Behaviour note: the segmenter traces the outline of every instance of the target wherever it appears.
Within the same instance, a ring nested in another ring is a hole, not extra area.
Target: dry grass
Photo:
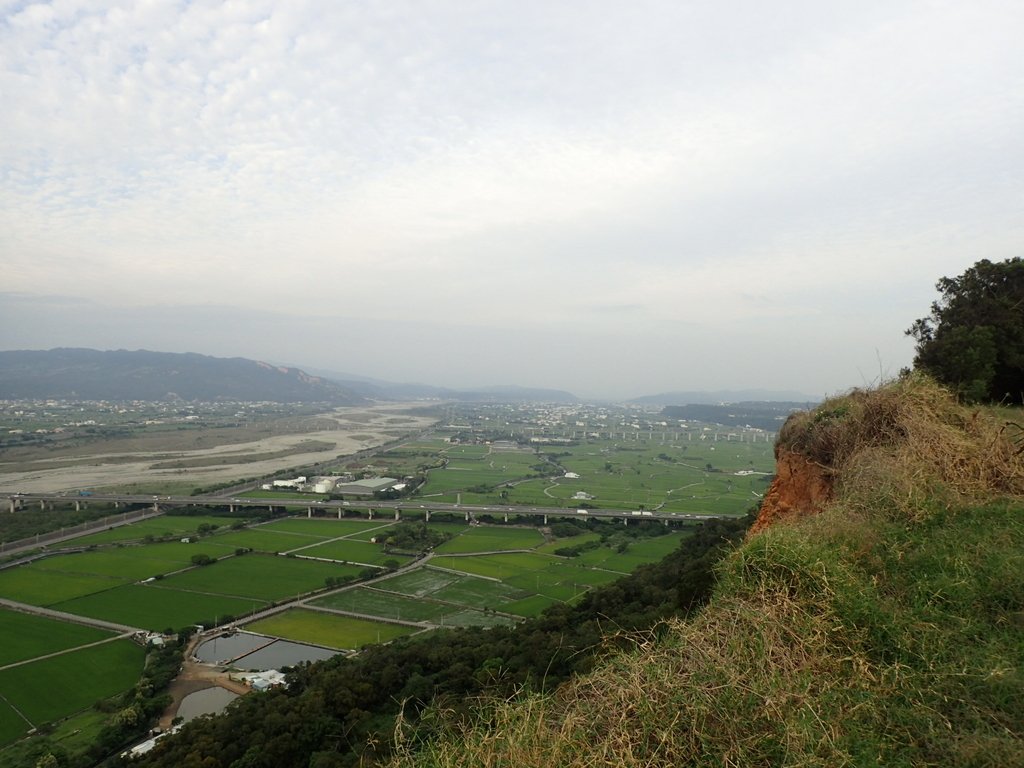
[[[637,637],[632,650],[607,659],[594,671],[545,696],[524,693],[512,700],[481,701],[478,722],[462,724],[435,710],[430,728],[443,735],[419,746],[413,725],[399,728],[394,766],[578,767],[759,766],[1024,766],[1024,554],[1024,467],[1002,419],[985,410],[965,408],[929,380],[911,378],[871,391],[858,391],[788,421],[779,441],[836,471],[838,501],[818,516],[753,536],[724,562],[714,600],[691,622],[674,621],[663,637]]]
[[[804,454],[836,476],[838,496],[850,505],[876,509],[890,507],[912,518],[919,518],[938,505],[948,506],[1000,495],[1024,495],[1024,453],[1016,449],[1014,425],[990,409],[961,406],[950,392],[924,376],[913,375],[876,389],[855,391],[828,401],[815,410],[791,416],[780,432],[778,446]]]

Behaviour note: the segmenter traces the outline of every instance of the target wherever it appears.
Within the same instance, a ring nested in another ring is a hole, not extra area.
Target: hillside
[[[709,604],[696,618],[672,620],[663,636],[645,639],[550,694],[522,693],[516,698],[483,700],[473,721],[456,721],[437,708],[440,736],[424,744],[407,739],[392,768],[455,766],[777,766],[1024,766],[1024,459],[1020,430],[989,410],[958,406],[949,393],[924,378],[907,378],[876,390],[856,392],[789,419],[778,441],[779,474],[763,505],[757,530],[718,567],[719,583]]]
[[[647,631],[667,617],[689,615],[707,600],[714,581],[711,569],[730,545],[738,541],[751,523],[747,517],[728,520],[710,520],[701,525],[661,562],[644,566],[610,584],[590,590],[577,603],[552,606],[542,616],[511,627],[444,629],[368,647],[353,657],[340,656],[296,671],[288,689],[244,697],[219,717],[197,719],[133,764],[150,768],[178,768],[182,766],[270,768],[333,768],[374,765],[388,757],[398,722],[427,738],[438,726],[433,716],[420,720],[417,714],[432,701],[448,711],[470,716],[477,698],[486,694],[508,697],[525,688],[548,691],[577,673],[591,669],[596,658],[618,644],[608,633]],[[661,528],[657,523],[637,523],[630,529]]]
[[[333,382],[309,375],[299,369],[274,366],[243,358],[218,358],[191,353],[179,354],[144,351],[100,351],[88,349],[60,348],[49,350],[0,351],[0,399],[64,399],[121,401],[144,400],[315,402],[349,405],[365,402],[361,396]]]

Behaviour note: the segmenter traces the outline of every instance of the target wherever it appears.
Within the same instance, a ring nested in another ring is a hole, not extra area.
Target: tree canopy
[[[936,286],[942,297],[932,303],[930,315],[917,320],[906,333],[917,340],[914,365],[954,389],[968,401],[999,401],[1020,404],[1024,401],[1024,260],[1018,257],[999,263],[982,260],[957,277],[940,279]]]

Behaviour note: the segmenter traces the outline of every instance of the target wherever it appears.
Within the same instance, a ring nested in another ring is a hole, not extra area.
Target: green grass
[[[18,612],[0,609],[0,637],[4,638],[0,646],[0,666],[32,658],[94,642],[110,637],[111,633],[94,628]]]
[[[258,526],[253,530],[261,530],[280,531],[308,535],[326,539],[352,535],[389,523],[387,518],[370,520],[364,519],[358,520],[350,518],[340,520],[330,519],[305,518],[301,517],[276,521]]]
[[[472,627],[512,626],[516,621],[507,617],[475,610],[464,610],[444,616],[444,627]]]
[[[369,542],[370,540],[379,536],[388,536],[388,529],[396,525],[395,521],[384,518],[382,519],[374,519],[372,528],[367,528],[364,530],[347,537],[347,540]]]
[[[434,592],[431,597],[435,599],[461,604],[469,607],[480,608],[485,607],[497,609],[506,603],[525,597],[527,593],[502,582],[496,582],[485,579],[467,576],[444,586]]]
[[[376,583],[377,588],[396,592],[414,597],[422,597],[430,595],[447,585],[458,581],[463,577],[459,574],[441,571],[428,567],[424,567],[401,575],[392,577]]]
[[[151,585],[137,585],[133,584],[53,605],[54,609],[155,631],[171,628],[176,630],[201,621],[215,621],[229,615],[240,616],[265,605],[264,601],[180,591]]]
[[[316,605],[350,612],[409,621],[423,621],[436,622],[441,616],[452,612],[452,607],[441,603],[419,599],[415,599],[367,588],[357,588],[333,594],[313,601]]]
[[[122,549],[107,550],[64,555],[37,561],[33,566],[45,571],[75,576],[80,575],[105,576],[132,581],[144,579],[159,573],[184,567],[189,561],[188,557],[166,560],[158,557],[141,547],[126,547]]]
[[[132,687],[142,672],[145,650],[128,640],[120,640],[0,671],[0,693],[37,725],[71,714]]]
[[[326,578],[358,574],[359,568],[305,559],[252,553],[219,561],[209,566],[198,567],[162,580],[156,586],[167,589],[191,590],[270,602],[324,588]]]
[[[339,649],[355,649],[377,642],[385,642],[410,633],[412,629],[398,625],[368,621],[324,612],[298,609],[291,609],[246,626],[247,630],[267,635]]]
[[[401,555],[385,553],[383,545],[351,540],[337,540],[302,550],[301,554],[305,556],[330,559],[350,562],[374,565],[380,565],[389,560],[396,560],[402,563],[407,562],[409,558]]]
[[[228,528],[236,519],[210,516],[185,516],[163,515],[158,517],[76,538],[72,542],[72,546],[85,546],[93,544],[99,544],[130,541],[141,541],[148,535],[158,538],[164,536],[181,536],[197,532],[198,525],[205,524]]]
[[[326,540],[326,537],[316,536],[269,530],[260,527],[254,529],[239,531],[235,531],[207,540],[230,551],[239,548],[247,548],[268,553],[285,552],[295,549],[305,547]]]
[[[455,554],[506,550],[531,549],[543,544],[543,536],[537,529],[532,528],[477,526],[465,531],[436,548],[437,554]]]
[[[684,532],[676,532],[659,537],[625,540],[628,546],[625,552],[618,552],[615,547],[604,546],[581,553],[578,557],[573,558],[573,562],[582,565],[604,568],[622,573],[626,573],[645,563],[659,560],[670,552],[677,548],[682,538],[688,534]]]
[[[13,600],[39,606],[47,606],[92,593],[113,588],[123,584],[130,580],[124,578],[64,574],[41,569],[35,564],[0,571],[0,596]]]
[[[520,573],[541,571],[559,560],[557,558],[531,553],[511,553],[505,554],[451,557],[438,556],[433,559],[430,563],[439,568],[445,568],[472,574],[501,580]]]
[[[501,611],[518,615],[528,618],[533,618],[538,616],[549,607],[563,601],[537,594],[512,602],[503,604],[500,609]]]
[[[25,734],[32,727],[22,718],[4,701],[0,700],[0,748],[15,741]]]

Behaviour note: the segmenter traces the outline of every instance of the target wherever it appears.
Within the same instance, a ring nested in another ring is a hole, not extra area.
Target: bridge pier
[[[77,512],[81,511],[81,502],[77,500],[74,503],[76,513]]]
[[[544,525],[548,525],[548,515],[545,513],[543,517],[543,523]]]
[[[504,515],[504,522],[507,523],[508,523],[509,520],[509,516],[507,512]]]
[[[9,510],[12,514],[16,512],[18,508],[18,503],[16,499],[10,497],[9,502]]]
[[[368,508],[368,512],[369,520],[373,520],[374,516],[374,511],[372,508]]]
[[[429,509],[428,508],[425,512],[425,521],[429,523],[431,515],[431,513]]]
[[[311,518],[312,516],[313,508],[311,507],[307,507],[307,518]]]
[[[235,505],[233,504],[229,504],[229,513],[234,513],[235,511]]]
[[[159,506],[157,502],[154,502],[152,506],[152,510],[156,513],[160,513],[160,509]]]
[[[394,520],[398,522],[401,518],[401,510],[397,508],[396,507],[394,515]]]
[[[628,526],[629,519],[628,517],[624,517],[623,520],[624,525],[626,525]]]
[[[465,514],[465,520],[468,522],[470,519],[470,515],[468,511],[466,511]]]
[[[338,507],[337,514],[337,519],[340,520],[342,519],[342,514],[343,516],[342,510],[339,508]]]

